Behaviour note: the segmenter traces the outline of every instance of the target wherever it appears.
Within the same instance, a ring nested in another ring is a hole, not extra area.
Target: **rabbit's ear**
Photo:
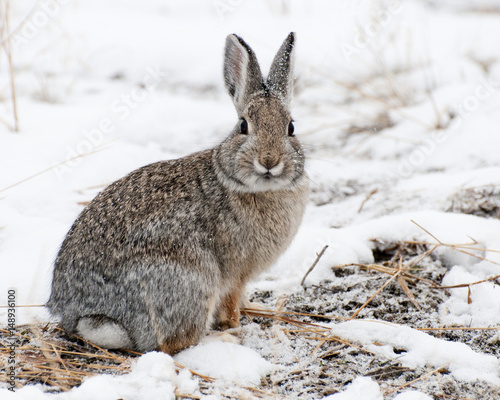
[[[241,114],[250,96],[257,91],[263,89],[263,79],[257,59],[253,51],[243,39],[236,35],[232,34],[227,36],[225,48],[224,69],[224,82],[227,89],[239,114]]]
[[[293,61],[294,55],[295,33],[291,32],[284,41],[277,53],[272,63],[267,80],[267,85],[271,93],[281,99],[285,104],[289,105],[293,94]]]

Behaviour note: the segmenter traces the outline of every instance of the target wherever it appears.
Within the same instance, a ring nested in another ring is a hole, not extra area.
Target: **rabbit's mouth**
[[[261,164],[256,160],[254,162],[254,167],[252,172],[245,180],[245,185],[253,192],[257,192],[279,190],[290,185],[290,179],[285,172],[285,164],[282,160],[277,164],[269,168]]]
[[[249,185],[254,191],[262,191],[277,190],[288,184],[288,180],[284,178],[285,163],[281,160],[277,163],[268,163],[264,165],[255,158],[253,164],[254,169]]]
[[[251,182],[247,182],[247,186],[250,192],[262,192],[280,190],[284,188],[289,186],[290,182],[286,179],[281,178],[277,178],[268,173],[263,175],[255,175]]]

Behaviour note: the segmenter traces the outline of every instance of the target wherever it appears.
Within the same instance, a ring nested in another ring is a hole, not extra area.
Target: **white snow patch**
[[[395,397],[394,400],[433,400],[433,398],[421,392],[417,391],[407,391],[405,392],[400,394]]]
[[[500,324],[500,287],[492,281],[466,287],[450,289],[450,297],[440,308],[440,318],[443,323],[449,325],[476,326],[491,326]],[[472,268],[464,266],[455,266],[445,276],[442,282],[443,286],[452,286],[477,282],[495,275],[486,272],[492,264],[483,261],[477,264]],[[497,271],[495,276],[500,275]]]
[[[241,385],[260,385],[261,379],[271,372],[275,367],[269,362],[265,360],[255,351],[237,344],[217,341],[201,344],[185,350],[174,356],[174,359],[183,365],[202,374],[227,381],[237,383]]]
[[[378,321],[364,320],[354,320],[334,325],[331,330],[332,334],[351,341],[355,341],[364,345],[367,349],[385,357],[396,358],[404,365],[412,368],[428,366],[433,368],[446,367],[457,379],[472,383],[478,380],[482,380],[495,385],[500,385],[500,360],[493,356],[477,353],[463,343],[451,342],[435,338],[423,332],[407,327]],[[399,349],[405,349],[406,353],[398,355],[392,351],[388,351],[388,346]]]
[[[370,378],[364,377],[357,377],[344,391],[325,397],[324,400],[383,400],[383,395],[378,384]],[[432,400],[432,398],[422,392],[416,391],[407,391],[397,395],[393,400]]]
[[[369,378],[363,377],[357,377],[352,383],[348,385],[345,391],[331,395],[326,397],[325,400],[357,400],[361,399],[366,400],[382,400],[383,398],[379,385],[376,382]]]

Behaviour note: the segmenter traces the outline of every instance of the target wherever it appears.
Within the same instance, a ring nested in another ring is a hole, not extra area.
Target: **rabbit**
[[[215,327],[224,329],[239,327],[239,307],[247,282],[275,262],[292,241],[302,220],[308,195],[308,185],[303,148],[295,135],[290,109],[293,87],[293,63],[296,35],[292,32],[287,36],[272,62],[268,78],[264,80],[254,52],[241,37],[231,33],[226,39],[223,71],[225,87],[235,105],[238,121],[227,138],[214,148],[192,154],[180,159],[157,162],[140,168],[106,187],[82,211],[67,234],[55,259],[51,291],[47,306],[53,316],[58,318],[63,328],[101,347],[112,349],[125,348],[142,352],[158,350],[172,355],[199,342],[208,331]]]

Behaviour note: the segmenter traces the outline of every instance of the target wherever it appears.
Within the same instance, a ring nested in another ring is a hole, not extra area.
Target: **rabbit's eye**
[[[288,135],[290,136],[294,136],[294,125],[292,121],[291,121],[288,126]]]
[[[244,119],[242,119],[242,121],[240,125],[240,133],[244,135],[248,134],[248,125],[246,120]]]

